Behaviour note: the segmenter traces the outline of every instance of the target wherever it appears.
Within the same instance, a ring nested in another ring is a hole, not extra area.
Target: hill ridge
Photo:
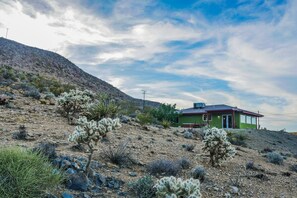
[[[22,44],[18,42],[0,37],[0,66],[3,65],[11,66],[15,69],[22,70],[27,72],[38,73],[47,76],[51,77],[55,77],[59,80],[66,83],[71,83],[83,88],[91,90],[95,92],[103,92],[109,94],[113,97],[121,100],[125,100],[134,102],[138,104],[142,104],[140,99],[136,99],[128,95],[117,88],[106,82],[84,71],[69,60],[62,56],[57,53],[35,47],[30,46]],[[156,106],[160,103],[148,101],[146,104],[152,106]]]

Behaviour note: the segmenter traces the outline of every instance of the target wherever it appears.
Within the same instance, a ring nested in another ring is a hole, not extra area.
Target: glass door
[[[232,120],[232,115],[223,115],[222,118],[222,128],[232,128],[233,125]]]

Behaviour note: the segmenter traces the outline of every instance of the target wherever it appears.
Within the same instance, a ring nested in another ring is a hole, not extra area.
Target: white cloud
[[[277,20],[272,20],[268,22],[258,21],[230,25],[212,24],[200,13],[191,13],[183,12],[169,13],[165,10],[154,10],[150,17],[146,15],[146,9],[148,5],[156,5],[155,1],[148,0],[144,1],[117,1],[108,18],[95,12],[90,8],[82,7],[84,1],[73,1],[71,5],[60,1],[41,1],[35,4],[31,1],[2,1],[0,3],[0,33],[6,34],[6,27],[10,28],[8,38],[30,45],[55,51],[69,58],[90,73],[107,81],[130,95],[141,98],[141,89],[147,89],[149,99],[167,103],[176,103],[180,107],[190,107],[194,101],[203,101],[210,104],[223,103],[274,114],[278,113],[297,112],[297,92],[293,93],[283,87],[295,85],[283,85],[282,80],[288,78],[297,78],[297,58],[295,54],[297,50],[297,5],[296,1],[289,1],[283,16],[279,15],[279,10],[274,10]],[[187,49],[188,56],[173,61],[163,67],[157,67],[153,71],[174,75],[223,80],[232,91],[216,90],[212,89],[201,91],[197,90],[185,91],[187,86],[191,83],[184,80],[180,82],[152,79],[150,83],[141,83],[142,77],[132,79],[130,76],[122,76],[120,72],[114,73],[112,69],[119,69],[129,61],[139,61],[157,64],[165,57],[156,55],[172,53],[172,49],[166,45],[167,42],[176,41],[183,41],[193,43],[208,39],[213,40],[210,44],[193,49]],[[255,97],[278,97],[286,102],[276,105],[268,101],[263,101],[258,104],[249,104],[252,99],[242,96],[249,93]],[[268,118],[263,122],[276,128],[280,125],[292,122],[292,116],[285,121],[279,121],[274,117],[271,123]],[[166,14],[185,20],[188,23],[180,23],[176,21],[156,17]],[[112,68],[104,65],[112,61],[119,65]],[[83,48],[87,46],[95,46],[94,50],[89,51]]]

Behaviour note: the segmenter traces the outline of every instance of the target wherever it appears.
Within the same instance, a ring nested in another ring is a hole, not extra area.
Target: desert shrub
[[[46,92],[45,95],[45,99],[48,100],[55,98],[55,95],[51,92]]]
[[[26,125],[20,125],[19,127],[19,131],[17,131],[17,132],[13,134],[13,138],[19,140],[26,140],[28,135],[27,130],[25,126]]]
[[[166,120],[162,120],[161,124],[165,129],[170,128],[171,124],[171,122]]]
[[[126,115],[130,117],[133,117],[137,111],[141,111],[142,108],[141,108],[137,102],[134,102],[125,100],[121,100],[116,103],[118,104],[120,108],[119,109],[119,114],[122,115]]]
[[[245,147],[247,145],[245,141],[247,140],[247,136],[245,134],[241,133],[235,133],[229,132],[227,133],[228,139],[228,140],[231,144],[239,146],[243,146]]]
[[[56,149],[57,145],[53,143],[46,142],[42,142],[40,143],[39,144],[39,145],[33,148],[33,152],[35,152],[39,153],[43,155],[51,160],[55,159],[57,156]]]
[[[295,165],[291,165],[290,168],[291,171],[297,172],[297,164],[293,164]]]
[[[264,153],[268,153],[273,152],[273,149],[269,148],[270,147],[266,147],[261,151]]]
[[[129,150],[128,149],[128,145],[130,142],[130,140],[125,140],[127,141],[122,142],[114,148],[110,146],[108,148],[104,148],[103,151],[103,157],[107,159],[111,162],[118,165],[123,165],[127,164],[134,163],[134,161]]]
[[[196,166],[193,170],[192,168],[191,174],[194,179],[199,179],[200,182],[203,182],[205,180],[206,174],[205,168],[202,166]]]
[[[181,170],[181,168],[179,164],[175,162],[170,160],[160,159],[161,160],[156,160],[152,162],[147,165],[147,172],[151,174],[152,175],[157,175],[172,176],[176,176]]]
[[[150,176],[148,175],[138,179],[137,181],[131,182],[129,184],[128,183],[129,191],[137,197],[140,198],[151,198],[155,197],[155,191],[153,178]]]
[[[185,131],[183,135],[184,137],[184,138],[188,139],[192,139],[193,137],[193,133],[189,131]]]
[[[141,113],[137,115],[137,118],[140,124],[142,125],[149,124],[153,123],[154,119],[152,115],[148,113]]]
[[[99,101],[93,104],[88,106],[86,115],[88,119],[93,120],[100,120],[100,119],[108,117],[113,118],[118,114],[120,106],[116,103],[116,101],[111,99],[111,98],[106,95],[103,95],[99,97]]]
[[[168,121],[170,123],[176,122],[178,114],[177,113],[176,108],[176,104],[172,105],[168,104],[161,104],[158,108],[152,109],[150,113],[155,118],[160,122],[162,122],[164,120]]]
[[[24,82],[20,83],[18,83],[13,85],[12,88],[17,90],[30,91],[34,89],[36,89],[36,88],[29,84]]]
[[[185,146],[184,144],[184,149],[185,147],[186,151],[193,152],[194,149],[196,145],[194,144],[186,144]]]
[[[269,162],[274,164],[281,165],[283,164],[283,159],[284,161],[283,155],[282,157],[279,153],[275,152],[271,152],[267,154],[267,158]]]
[[[188,159],[184,157],[182,157],[182,158],[177,161],[177,162],[182,169],[189,169],[191,165],[191,161]]]
[[[162,198],[166,197],[171,198],[183,197],[188,198],[199,198],[201,197],[200,188],[200,184],[199,180],[196,180],[192,178],[184,181],[180,178],[176,178],[172,176],[170,177],[164,177],[159,180],[155,186],[156,190],[156,193],[157,197]]]
[[[24,94],[25,97],[31,97],[35,99],[39,100],[41,96],[39,91],[36,89],[30,89],[32,90],[25,91]]]
[[[93,96],[92,92],[88,91],[89,90],[82,91],[75,89],[77,90],[70,90],[69,92],[65,92],[61,94],[61,95],[58,99],[58,103],[60,107],[62,115],[66,116],[68,120],[69,123],[70,121],[70,115],[74,115],[78,113],[79,113],[85,109],[86,109],[87,105],[91,100],[92,94]]]
[[[101,138],[106,136],[106,133],[111,131],[116,128],[121,126],[118,118],[113,120],[109,118],[104,118],[97,122],[93,120],[89,121],[88,121],[86,117],[80,117],[78,120],[78,126],[76,126],[75,131],[69,136],[68,140],[80,144],[84,144],[88,147],[89,151],[89,155],[87,164],[84,172],[88,172],[92,157],[95,150],[95,148],[94,148],[98,143],[98,142]]]
[[[246,164],[246,169],[249,170],[254,170],[255,168],[254,162],[252,161],[248,161]]]
[[[61,181],[62,177],[58,174],[54,174],[54,169],[43,156],[33,152],[19,149],[20,148],[6,148],[4,149],[0,149],[0,190],[0,197],[7,198],[38,198],[43,197],[46,191],[51,189],[57,186]]]
[[[230,142],[228,142],[227,138],[226,133],[223,129],[219,129],[214,127],[214,128],[209,129],[205,130],[205,134],[203,142],[204,144],[203,150],[209,152],[210,158],[210,162],[212,166],[216,166],[221,164],[224,161],[234,156],[236,152],[234,147],[232,147]]]

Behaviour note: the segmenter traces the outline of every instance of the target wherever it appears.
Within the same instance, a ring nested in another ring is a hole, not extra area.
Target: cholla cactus
[[[226,132],[222,129],[215,128],[207,129],[206,129],[204,133],[204,138],[203,142],[204,144],[203,150],[209,152],[210,156],[210,162],[212,166],[216,166],[221,164],[222,162],[223,161],[233,157],[234,156],[236,152],[234,148],[235,147],[232,147],[230,142],[227,139]]]
[[[201,197],[200,188],[200,181],[192,178],[184,181],[180,178],[176,178],[172,176],[170,177],[164,177],[157,182],[157,184],[153,187],[155,187],[157,192],[156,193],[157,197],[162,198],[177,198],[181,197],[188,198],[199,198]]]
[[[91,91],[87,90],[81,91],[77,89],[75,91],[74,89],[67,92],[62,93],[60,97],[58,99],[58,103],[66,115],[69,123],[70,119],[70,114],[75,114],[80,112],[84,109],[85,109],[87,105],[91,100],[93,96],[93,94]]]
[[[78,126],[76,126],[75,131],[69,136],[68,140],[74,142],[81,144],[86,144],[89,148],[89,159],[85,169],[87,173],[89,168],[89,167],[93,153],[95,149],[94,148],[97,144],[100,139],[106,135],[106,133],[111,131],[119,127],[121,127],[119,119],[115,119],[105,118],[97,122],[93,120],[89,121],[88,121],[86,117],[80,117],[78,120]]]

